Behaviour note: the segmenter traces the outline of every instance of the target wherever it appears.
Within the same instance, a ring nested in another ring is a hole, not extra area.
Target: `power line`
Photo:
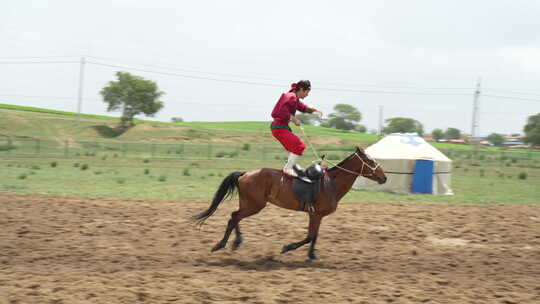
[[[278,87],[282,88],[282,85],[260,82],[238,80],[217,78],[183,74],[177,73],[158,71],[125,66],[95,62],[93,61],[87,61],[87,63],[103,66],[137,71],[157,74],[181,77],[190,79],[207,80],[212,81],[233,83],[251,85]],[[458,93],[439,93],[417,92],[390,91],[374,90],[351,89],[347,88],[335,88],[319,87],[318,90],[361,93],[384,94],[411,95],[426,95],[449,96],[470,96],[470,94]]]
[[[263,82],[210,77],[169,72],[146,69],[128,66],[91,61],[87,61],[87,63],[101,66],[131,70],[150,73],[194,79],[221,82],[272,87],[278,87],[282,88],[283,86],[279,84]],[[416,91],[363,89],[344,88],[320,87],[317,90],[328,91],[373,94],[408,95],[443,96],[471,96],[467,93],[420,92]],[[0,61],[0,64],[44,64],[79,63],[78,61]],[[540,99],[535,99],[512,96],[507,96],[487,94],[482,94],[482,96],[501,99],[517,100],[531,102],[540,102]],[[412,88],[431,90],[462,90],[471,88],[450,87],[446,88],[440,87],[423,88],[419,87],[409,87]],[[237,74],[215,73],[193,70],[190,72],[204,73],[218,75],[238,77],[247,77]],[[43,56],[39,57],[17,57],[20,58],[65,58],[74,56]],[[514,93],[536,95],[533,93],[518,92],[514,91]],[[171,68],[158,67],[161,69],[175,69]],[[89,56],[93,58],[104,58],[102,57]],[[497,89],[488,89],[493,90],[504,91]],[[272,79],[270,78],[260,78],[263,79]],[[146,65],[156,67],[158,66]]]
[[[212,81],[234,83],[241,84],[256,85],[263,86],[280,87],[284,87],[281,85],[273,84],[258,82],[227,79],[222,79],[209,77],[190,75],[168,72],[156,71],[131,67],[110,64],[100,63],[91,61],[87,61],[87,63],[97,65],[116,68],[131,70],[150,73],[159,74],[163,75],[174,76],[191,79],[206,80]]]
[[[15,61],[11,62],[7,61],[0,61],[0,64],[50,64],[69,63],[79,63],[76,61]]]
[[[518,97],[508,96],[495,95],[487,94],[482,94],[483,97],[487,97],[503,99],[517,100],[533,102],[540,102],[540,99],[534,99]]]
[[[81,56],[14,56],[12,57],[0,57],[1,60],[10,60],[29,59],[40,59],[63,58],[78,58]]]
[[[162,70],[172,70],[196,73],[200,73],[205,74],[221,76],[230,76],[240,78],[255,78],[263,80],[281,81],[285,81],[284,79],[280,78],[262,77],[250,75],[244,75],[227,73],[223,73],[209,72],[196,69],[181,68],[175,67],[165,67],[160,65],[142,64],[133,62],[135,65],[148,67],[155,68]],[[473,90],[473,87],[429,87],[409,86],[384,85],[373,83],[368,84],[362,83],[349,83],[349,85],[356,85],[370,87],[392,89],[390,88],[405,89],[411,89],[434,90]],[[104,57],[87,56],[85,57],[101,60],[117,62],[123,61],[120,59]],[[340,85],[348,85],[343,82],[336,82],[324,80],[319,80],[320,82],[329,84]],[[169,66],[173,66],[173,64],[168,64]]]
[[[525,95],[540,96],[540,93],[527,92],[519,91],[512,91],[501,89],[495,89],[489,88],[487,89],[483,89],[489,91],[493,91],[505,93],[516,94],[521,95]]]

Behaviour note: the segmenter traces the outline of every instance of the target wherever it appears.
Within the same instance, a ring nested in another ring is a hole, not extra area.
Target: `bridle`
[[[335,167],[340,169],[346,172],[360,176],[368,177],[373,176],[376,170],[380,165],[380,164],[375,161],[376,160],[370,159],[374,162],[375,166],[375,167],[370,166],[370,165],[359,156],[357,152],[353,154],[362,162],[362,166],[360,171],[359,173],[342,167],[338,165],[336,165],[327,160],[323,161],[327,162]],[[367,175],[363,175],[364,167],[366,167],[372,170],[370,174],[365,174]]]
[[[365,162],[358,154],[356,151],[354,154],[362,163],[362,166],[360,172],[360,173],[350,170],[347,169],[337,165],[325,159],[322,159],[324,161],[346,172],[360,176],[369,177],[374,176],[375,170],[381,165],[374,160],[368,157],[368,158],[374,162],[375,166],[376,167],[372,167]],[[317,159],[321,159],[313,146],[310,141],[305,132],[303,126],[300,126],[300,129],[305,139],[306,139],[314,154]],[[364,166],[365,166],[372,170],[372,171],[369,175],[365,175],[363,174]]]

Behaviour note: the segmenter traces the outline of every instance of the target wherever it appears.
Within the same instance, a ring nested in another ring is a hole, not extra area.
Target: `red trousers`
[[[272,133],[275,138],[281,143],[286,150],[293,153],[297,155],[302,155],[306,147],[303,140],[287,129],[271,129]]]

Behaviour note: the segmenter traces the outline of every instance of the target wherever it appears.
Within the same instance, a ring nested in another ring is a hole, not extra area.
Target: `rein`
[[[325,159],[321,159],[305,132],[303,126],[300,126],[300,129],[303,135],[314,154],[316,158],[342,170],[349,173],[354,174],[358,176],[373,176],[375,172],[375,171],[380,165],[380,164],[373,160],[373,162],[377,165],[374,167],[372,167],[365,162],[355,151],[354,155],[362,162],[362,166],[360,172],[360,173],[344,168]],[[364,166],[365,166],[372,170],[371,174],[367,175],[363,175]]]

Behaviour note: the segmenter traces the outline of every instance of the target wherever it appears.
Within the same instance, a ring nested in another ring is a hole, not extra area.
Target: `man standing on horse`
[[[291,120],[295,125],[300,126],[300,122],[295,116],[297,110],[304,113],[310,113],[317,112],[323,115],[321,111],[313,107],[309,107],[299,100],[308,96],[311,89],[311,85],[309,80],[303,80],[292,84],[289,92],[283,93],[274,107],[271,115],[273,119],[271,126],[272,135],[278,140],[289,153],[288,160],[283,169],[284,173],[295,177],[298,175],[294,172],[293,168],[297,158],[302,155],[306,147],[302,139],[294,134],[288,124]]]

